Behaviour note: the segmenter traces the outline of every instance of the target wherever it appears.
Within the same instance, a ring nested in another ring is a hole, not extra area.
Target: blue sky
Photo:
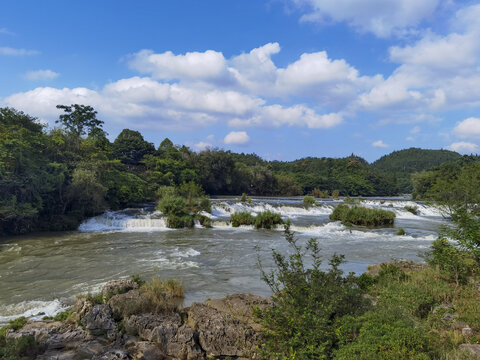
[[[199,151],[207,147],[219,147],[239,152],[254,152],[267,159],[291,160],[306,156],[342,157],[354,153],[372,161],[392,151],[410,147],[451,149],[463,153],[478,153],[480,137],[480,1],[426,0],[238,0],[113,1],[5,0],[0,4],[0,106],[10,106],[36,116],[53,127],[59,114],[54,105],[78,103],[94,106],[112,141],[124,127],[141,131],[146,139],[158,145],[165,137]]]

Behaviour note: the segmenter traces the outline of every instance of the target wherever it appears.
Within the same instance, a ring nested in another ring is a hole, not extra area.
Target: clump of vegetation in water
[[[399,227],[396,233],[396,235],[401,236],[405,235],[406,233],[404,229],[400,227]]]
[[[197,214],[196,216],[195,214],[195,218],[199,221],[200,225],[206,228],[212,228],[212,222],[210,218],[206,216]]]
[[[333,221],[340,221],[344,224],[350,224],[370,227],[379,226],[384,226],[393,225],[395,217],[395,213],[387,210],[366,208],[359,206],[350,206],[343,204],[341,204],[336,206],[329,218]]]
[[[405,208],[404,209],[409,212],[415,215],[417,215],[418,211],[418,206],[411,206],[407,205],[403,207]]]
[[[283,224],[283,221],[280,215],[267,210],[267,211],[257,214],[254,225],[256,229],[271,229],[275,227],[276,225]]]
[[[332,196],[331,196],[333,200],[338,200],[340,196],[340,191],[338,190],[333,190],[332,192]]]
[[[303,203],[304,205],[307,209],[313,206],[316,206],[317,204],[315,200],[312,196],[306,195],[303,199]]]
[[[253,225],[255,222],[255,218],[247,211],[239,211],[241,212],[236,212],[232,214],[231,213],[230,221],[233,227],[238,227],[242,225]]]
[[[312,191],[312,196],[315,198],[328,198],[329,196],[328,191],[326,190],[323,191],[318,188],[314,188]]]
[[[243,203],[247,202],[248,198],[247,194],[245,192],[243,193],[242,194],[239,200],[239,201]]]

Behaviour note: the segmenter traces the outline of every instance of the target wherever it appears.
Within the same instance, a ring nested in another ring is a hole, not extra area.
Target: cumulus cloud
[[[33,71],[29,71],[24,74],[24,77],[29,80],[35,80],[33,81],[42,80],[51,80],[57,78],[60,74],[51,70],[37,70]]]
[[[480,118],[477,118],[471,117],[464,120],[457,125],[453,130],[454,134],[461,138],[469,138],[471,139],[480,138]]]
[[[386,148],[389,146],[382,141],[383,140],[379,140],[377,141],[376,141],[371,144],[373,147]]]
[[[194,145],[194,149],[197,151],[202,151],[206,150],[210,148],[212,148],[212,144],[207,142],[206,142],[201,141],[195,144]]]
[[[370,32],[381,38],[389,37],[393,34],[402,35],[409,32],[423,21],[431,17],[439,6],[441,0],[366,0],[362,1],[354,0],[290,0],[296,5],[306,10],[306,14],[302,16],[301,20],[315,22],[322,24],[327,24],[330,22],[344,22],[361,32]]]
[[[39,52],[35,50],[30,50],[18,48],[6,47],[0,47],[0,55],[13,56],[21,56],[34,55],[39,54]]]
[[[250,140],[250,138],[246,132],[244,131],[239,131],[237,132],[233,131],[226,135],[224,139],[224,143],[228,145],[243,145],[247,144]]]
[[[461,153],[477,153],[478,151],[478,145],[468,142],[455,142],[448,146],[447,149]]]

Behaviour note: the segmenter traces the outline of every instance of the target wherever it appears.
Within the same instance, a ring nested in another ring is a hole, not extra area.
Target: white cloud
[[[195,144],[194,145],[194,149],[197,151],[202,151],[206,150],[210,148],[212,148],[212,144],[207,142],[206,142],[201,141]]]
[[[477,118],[471,117],[464,120],[457,125],[453,130],[454,134],[461,138],[480,138],[480,118]]]
[[[34,71],[25,72],[24,77],[29,80],[51,80],[57,78],[60,74],[55,72],[51,70],[38,70]]]
[[[325,24],[329,22],[345,22],[361,32],[370,32],[381,38],[392,36],[392,34],[403,35],[411,31],[424,20],[432,17],[441,2],[440,0],[365,0],[361,1],[355,0],[292,0],[294,4],[307,9],[307,13],[300,19],[303,21],[310,21]]]
[[[371,145],[374,147],[386,148],[389,146],[382,141],[383,140],[379,140],[374,142]]]
[[[410,136],[406,138],[406,141],[413,141],[416,139],[414,137]]]
[[[455,142],[448,146],[447,149],[461,153],[477,153],[478,151],[478,145],[474,144],[475,143],[463,142]]]
[[[0,28],[0,34],[10,35],[14,35],[14,33],[5,28]]]
[[[414,126],[410,131],[411,134],[417,134],[421,132],[421,128],[418,126]]]
[[[34,55],[39,54],[39,52],[35,50],[31,50],[15,48],[7,47],[0,47],[0,55],[13,56],[19,56]]]
[[[224,143],[230,145],[243,145],[247,144],[250,140],[250,138],[246,132],[245,131],[241,131],[237,132],[233,131],[226,135],[224,139]]]

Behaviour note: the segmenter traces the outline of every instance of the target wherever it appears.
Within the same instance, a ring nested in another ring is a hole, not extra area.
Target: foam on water
[[[333,210],[333,206],[329,204],[325,204],[321,203],[317,206],[313,206],[308,209],[300,206],[288,206],[284,205],[280,206],[274,206],[270,204],[261,202],[256,204],[235,203],[231,204],[224,202],[212,206],[212,214],[217,217],[226,217],[231,215],[232,213],[237,212],[246,211],[250,213],[254,216],[261,212],[268,211],[278,214],[285,217],[306,216],[310,216],[329,215]]]
[[[4,306],[0,306],[0,326],[7,324],[10,321],[22,316],[36,320],[38,320],[46,316],[54,316],[60,312],[66,309],[66,306],[62,304],[61,300],[56,299],[52,301],[43,301],[39,300],[33,301],[25,301],[18,303]],[[43,313],[42,315],[38,315],[39,313]]]
[[[165,231],[170,230],[166,225],[165,218],[161,218],[161,212],[156,212],[146,215],[131,215],[121,211],[108,211],[101,215],[88,219],[81,224],[78,229],[81,232],[119,231],[133,231],[137,232],[142,231]]]

